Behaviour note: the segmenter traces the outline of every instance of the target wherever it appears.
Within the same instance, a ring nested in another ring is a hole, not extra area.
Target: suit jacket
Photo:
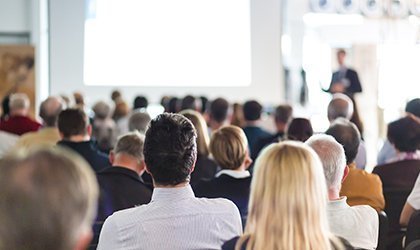
[[[93,141],[73,142],[65,140],[61,140],[56,144],[60,146],[66,147],[74,151],[83,157],[91,166],[95,172],[97,172],[107,167],[110,167],[111,165],[109,161],[108,156],[104,153],[99,151],[96,145]]]
[[[206,156],[200,155],[198,155],[194,170],[191,175],[191,179],[190,182],[191,186],[193,186],[197,184],[200,180],[206,179],[210,179],[214,177],[216,173],[218,168],[217,165],[213,160]]]
[[[276,143],[283,139],[284,133],[285,132],[277,132],[276,134],[272,135],[259,139],[254,148],[255,150],[254,154],[257,156],[258,156],[261,151],[267,146],[273,143]]]
[[[265,138],[271,136],[271,134],[259,127],[255,126],[248,126],[244,128],[243,129],[243,130],[247,138],[249,146],[250,154],[251,157],[254,161],[258,155],[257,145],[258,141],[262,138]]]
[[[235,178],[226,174],[221,174],[221,175],[210,180],[203,180],[197,184],[194,188],[194,192],[197,197],[214,198],[225,198],[231,200],[238,208],[240,212],[242,219],[246,217],[248,213],[248,204],[250,192],[251,176],[244,178]]]
[[[354,93],[362,92],[362,89],[360,81],[357,73],[355,70],[347,68],[344,77],[346,79],[349,81],[349,86],[346,87],[344,94],[349,95],[347,96],[353,97]],[[334,84],[336,84],[342,80],[341,73],[340,71],[337,71],[333,73],[332,79],[329,87],[328,92],[331,92],[331,89]]]
[[[97,221],[104,221],[109,216],[116,211],[129,208],[140,205],[149,203],[152,195],[152,190],[147,187],[141,180],[139,176],[136,172],[124,167],[114,166],[113,167],[109,167],[97,173],[97,177],[100,188],[100,197],[98,207],[98,212]]]
[[[383,189],[387,189],[391,188],[396,189],[401,189],[412,190],[413,187],[420,172],[420,160],[404,160],[402,161],[398,161],[374,167],[373,173],[377,174],[381,178]]]

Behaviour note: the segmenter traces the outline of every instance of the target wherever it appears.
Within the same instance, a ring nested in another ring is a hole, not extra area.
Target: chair
[[[379,213],[378,211],[379,222],[379,226],[378,245],[376,249],[377,250],[385,250],[387,245],[387,241],[388,233],[389,229],[388,218],[385,212],[381,211]]]
[[[420,240],[417,240],[413,241],[408,245],[407,246],[405,249],[406,250],[420,250]]]
[[[412,242],[416,240],[420,240],[420,210],[418,210],[414,212],[410,218],[409,222],[407,226],[406,236],[405,245],[407,246]]]
[[[96,221],[93,226],[93,237],[91,242],[89,246],[89,250],[96,250],[99,241],[99,237],[102,227],[104,223],[104,221]]]
[[[402,240],[405,235],[405,232],[401,230],[399,222],[400,215],[407,198],[411,192],[411,189],[406,189],[384,188],[383,192],[385,200],[385,208],[384,210],[388,218],[389,226],[387,244],[387,249],[392,250],[398,250],[402,249]]]

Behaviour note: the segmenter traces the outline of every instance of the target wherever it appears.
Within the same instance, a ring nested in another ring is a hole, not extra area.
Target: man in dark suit
[[[142,181],[140,177],[145,170],[145,166],[143,152],[144,136],[137,132],[133,132],[124,135],[119,138],[114,149],[110,152],[109,156],[112,166],[105,169],[97,173],[97,176],[100,187],[101,194],[99,204],[97,221],[104,221],[110,215],[116,211],[140,205],[150,203],[152,192]]]
[[[92,127],[89,123],[89,119],[83,110],[79,109],[69,109],[62,111],[59,115],[58,122],[58,126],[60,137],[63,139],[57,143],[60,146],[66,147],[74,151],[80,155],[90,164],[93,169],[97,172],[101,170],[106,167],[111,166],[109,162],[108,158],[106,154],[99,151],[95,143],[91,139]]]
[[[346,54],[345,50],[341,49],[337,51],[337,60],[339,65],[339,69],[333,73],[331,83],[329,88],[327,91],[331,93],[343,93],[347,95],[353,99],[355,93],[362,92],[362,87],[357,73],[354,69],[348,68],[345,64],[345,58]]]

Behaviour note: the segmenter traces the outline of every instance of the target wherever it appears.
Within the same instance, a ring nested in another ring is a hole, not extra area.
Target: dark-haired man
[[[59,146],[63,146],[71,149],[81,155],[91,166],[96,172],[107,167],[111,166],[107,155],[99,151],[95,143],[91,139],[92,127],[89,123],[89,119],[83,110],[74,108],[62,111],[59,115],[58,120],[58,127],[62,140],[57,143]]]
[[[224,199],[212,199],[196,198],[189,184],[190,175],[194,168],[197,153],[196,144],[196,133],[193,125],[184,115],[164,113],[152,120],[146,133],[144,152],[146,170],[151,174],[155,188],[153,192],[151,203],[134,208],[120,211],[115,213],[106,220],[102,229],[99,241],[98,249],[151,249],[155,250],[164,249],[220,249],[225,241],[242,233],[242,227],[239,212],[233,203]]]
[[[207,111],[209,119],[209,128],[211,131],[215,131],[223,126],[227,124],[229,109],[229,104],[227,100],[223,98],[216,98],[211,102]]]

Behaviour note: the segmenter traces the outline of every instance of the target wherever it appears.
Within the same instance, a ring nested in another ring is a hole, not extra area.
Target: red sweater
[[[0,130],[18,135],[21,135],[25,133],[39,130],[41,126],[41,124],[35,121],[28,117],[22,116],[13,116],[11,117],[10,117],[6,120],[1,122],[0,125]]]

